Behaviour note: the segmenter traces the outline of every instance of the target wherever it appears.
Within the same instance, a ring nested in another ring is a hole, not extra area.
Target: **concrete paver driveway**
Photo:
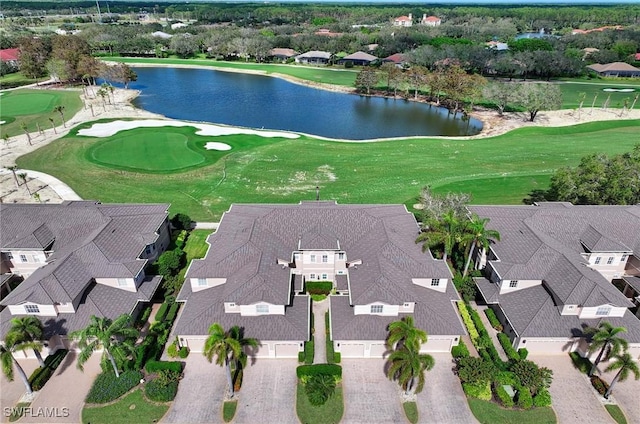
[[[447,353],[430,354],[435,358],[435,365],[433,369],[426,373],[426,382],[423,391],[417,395],[417,402],[419,413],[419,422],[423,423],[444,424],[457,424],[478,423],[469,407],[459,379],[452,370],[454,366],[451,354]]]
[[[384,370],[385,361],[381,359],[344,359],[341,364],[343,368],[343,390],[345,409],[342,423],[374,423],[378,424],[395,423],[402,423],[406,422],[399,395],[399,388],[397,384],[387,379]]]
[[[178,392],[171,407],[161,422],[168,423],[182,423],[186,424],[197,423],[223,423],[221,410],[226,386],[226,379],[223,368],[213,363],[209,363],[201,353],[193,353],[186,358],[186,365],[183,378],[180,382]]]
[[[640,380],[634,380],[634,376],[630,372],[630,376],[624,381],[618,381],[614,387],[611,398],[616,401],[625,414],[629,424],[640,424]],[[617,371],[602,374],[601,378],[608,383],[611,383],[617,372]],[[601,367],[599,363],[599,368],[603,370],[610,364],[606,361]]]
[[[25,386],[14,367],[14,381],[8,381],[4,373],[0,373],[0,423],[8,422],[8,418],[5,413],[5,408],[11,408],[15,406],[22,395],[26,393]],[[18,359],[19,363],[25,372],[27,376],[31,375],[34,370],[39,366],[36,359]],[[21,353],[17,353],[17,357]]]
[[[549,368],[553,371],[553,378],[550,390],[553,402],[552,406],[556,414],[559,423],[597,423],[601,424],[608,423],[615,423],[604,407],[597,394],[592,388],[591,384],[586,375],[575,369],[569,356],[564,354],[562,355],[530,355],[529,359],[541,366]]]
[[[240,424],[250,424],[260,422],[264,423],[293,424],[299,423],[295,409],[296,389],[297,379],[296,375],[297,359],[257,359],[253,365],[249,364],[244,371],[242,387],[241,391],[238,395],[239,401],[234,422]]]

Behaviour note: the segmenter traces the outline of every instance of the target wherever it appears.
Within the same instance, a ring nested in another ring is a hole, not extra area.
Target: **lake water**
[[[326,91],[291,83],[281,79],[263,76],[199,69],[161,68],[135,68],[139,80],[130,84],[131,88],[140,90],[142,94],[133,101],[137,107],[175,119],[210,122],[246,127],[293,131],[326,137],[357,140],[378,138],[435,135],[458,136],[476,134],[482,129],[482,123],[476,119],[463,120],[459,113],[456,118],[445,109],[409,101],[369,97]]]

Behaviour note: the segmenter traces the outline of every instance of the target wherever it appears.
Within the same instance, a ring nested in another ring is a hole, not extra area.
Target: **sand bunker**
[[[198,129],[197,134],[203,136],[214,136],[244,134],[257,135],[263,137],[280,137],[292,139],[299,138],[299,134],[284,132],[255,130],[243,128],[230,127],[211,124],[194,123],[171,120],[146,120],[124,121],[118,120],[110,122],[94,124],[91,128],[79,130],[77,135],[99,137],[110,137],[121,131],[145,127],[163,127],[167,126],[178,127],[193,127]]]
[[[224,151],[231,150],[231,146],[227,144],[218,142],[207,142],[204,147],[208,150],[215,150]]]
[[[632,88],[624,88],[620,89],[614,88],[606,88],[602,90],[605,92],[624,92],[622,93],[629,92],[633,92],[636,90]]]

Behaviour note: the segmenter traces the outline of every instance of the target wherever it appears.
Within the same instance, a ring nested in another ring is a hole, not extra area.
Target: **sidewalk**
[[[326,336],[325,313],[327,312],[330,306],[330,301],[328,297],[321,302],[313,302],[312,305],[314,320],[314,350],[315,348],[313,364],[327,364],[326,347]]]

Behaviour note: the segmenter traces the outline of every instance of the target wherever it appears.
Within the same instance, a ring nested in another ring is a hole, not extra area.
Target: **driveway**
[[[464,424],[477,422],[471,411],[459,380],[452,370],[454,366],[451,354],[447,353],[434,353],[435,365],[433,369],[426,374],[426,382],[423,391],[417,395],[417,401],[420,423],[431,423]]]
[[[160,422],[167,423],[222,423],[222,406],[226,385],[226,379],[223,368],[213,363],[209,363],[201,353],[192,353],[185,359],[186,365],[183,378],[180,382],[178,392],[169,410]]]
[[[234,422],[240,424],[250,424],[258,422],[286,424],[299,424],[295,409],[296,401],[296,389],[297,379],[296,375],[297,359],[262,359],[258,358],[254,364],[247,367],[244,371],[242,389],[238,395],[239,401]]]
[[[67,355],[54,374],[39,393],[30,406],[34,412],[34,416],[26,416],[21,419],[20,423],[74,423],[81,422],[81,414],[85,399],[97,375],[101,372],[100,364],[101,352],[95,352],[84,365],[84,371],[77,369],[77,353],[71,350]],[[47,416],[37,416],[40,412],[49,414]]]
[[[5,414],[5,408],[11,408],[15,406],[22,395],[26,393],[25,387],[14,367],[14,381],[8,381],[4,373],[0,373],[0,408],[2,412],[0,415],[0,422],[8,422],[8,414]],[[25,372],[27,376],[30,376],[35,369],[38,368],[38,363],[36,359],[19,359],[19,363]]]
[[[610,398],[616,402],[626,415],[627,421],[630,424],[640,424],[640,380],[634,380],[634,376],[631,372],[630,375],[625,381],[618,381],[614,387],[612,394]],[[611,383],[617,371],[601,374],[601,378],[608,383]],[[610,364],[605,362],[599,368],[604,369]]]
[[[575,369],[569,355],[563,354],[561,355],[529,355],[529,359],[541,366],[549,368],[553,371],[553,378],[550,390],[552,397],[552,406],[556,414],[559,423],[615,423],[604,407],[599,397],[592,387],[586,375]]]
[[[387,423],[403,423],[407,421],[400,400],[399,385],[387,379],[384,370],[385,361],[381,359],[344,359],[341,364],[343,368],[343,389],[345,409],[342,423],[374,423],[378,424]]]

